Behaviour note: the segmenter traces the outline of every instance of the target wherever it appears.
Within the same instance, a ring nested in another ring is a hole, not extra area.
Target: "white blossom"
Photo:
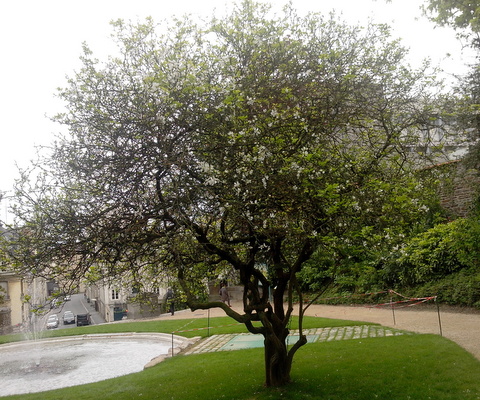
[[[219,179],[215,178],[217,177],[211,176],[210,177],[209,176],[205,182],[206,185],[208,185],[212,186],[218,183],[219,183]]]
[[[268,176],[264,176],[262,179],[262,183],[264,188],[268,188],[267,187]]]
[[[200,169],[203,173],[210,173],[214,171],[213,167],[208,163],[206,162],[199,162],[198,165]]]

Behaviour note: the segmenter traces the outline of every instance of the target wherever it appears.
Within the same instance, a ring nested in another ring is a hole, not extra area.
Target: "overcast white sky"
[[[113,47],[110,37],[112,30],[108,22],[120,18],[135,20],[150,16],[159,21],[172,15],[181,15],[188,13],[209,16],[215,8],[220,15],[234,1],[228,0],[0,0],[0,191],[10,191],[14,180],[18,175],[15,164],[25,167],[35,154],[35,146],[46,145],[52,141],[59,127],[51,123],[45,115],[52,115],[62,110],[62,104],[53,97],[57,87],[65,86],[65,77],[78,68],[82,42],[87,42],[98,58],[108,55]],[[416,61],[428,56],[450,73],[460,73],[468,59],[461,51],[461,45],[456,40],[453,30],[436,28],[423,17],[419,8],[423,0],[394,0],[388,4],[383,0],[293,0],[294,6],[301,11],[315,11],[328,12],[333,9],[343,13],[345,20],[354,23],[366,21],[370,17],[376,22],[389,23],[395,28],[394,35],[403,39],[405,45],[411,49],[412,60]],[[285,4],[287,0],[270,0],[276,7]],[[1,205],[1,220],[5,215],[5,202]],[[446,60],[446,53],[453,55]]]

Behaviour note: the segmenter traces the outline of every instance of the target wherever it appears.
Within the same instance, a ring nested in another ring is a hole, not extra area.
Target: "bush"
[[[480,273],[471,274],[467,271],[463,270],[438,280],[429,282],[409,290],[408,295],[416,297],[416,296],[437,295],[437,300],[441,303],[451,305],[480,308]]]
[[[315,298],[314,293],[320,293],[330,283],[329,290],[322,295],[322,299],[329,298],[328,304],[382,302],[377,296],[363,296],[367,292],[380,292],[386,289],[396,288],[400,292],[412,297],[421,297],[438,294],[438,301],[447,304],[480,308],[480,223],[477,217],[458,219],[449,223],[438,224],[432,228],[413,237],[402,246],[387,244],[376,248],[369,244],[380,240],[376,237],[370,240],[368,231],[363,238],[365,245],[344,241],[343,245],[317,252],[299,275],[299,279],[305,292],[310,293],[309,298]]]
[[[459,219],[447,224],[440,224],[416,236],[405,246],[400,251],[398,257],[392,257],[384,267],[388,282],[408,286],[424,284],[433,280],[438,280],[458,271],[464,269],[475,271],[479,270],[478,254],[480,253],[480,244],[477,239],[480,233],[480,225],[476,220]]]

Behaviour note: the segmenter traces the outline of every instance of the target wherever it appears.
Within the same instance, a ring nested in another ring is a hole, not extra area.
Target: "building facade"
[[[4,334],[29,329],[33,309],[37,309],[41,310],[47,303],[47,287],[45,279],[41,278],[25,278],[13,272],[7,271],[0,271],[0,289],[1,287],[0,297],[3,301],[0,304],[0,334]]]
[[[91,302],[95,309],[104,318],[106,322],[112,322],[124,319],[137,319],[157,316],[165,311],[163,303],[167,288],[152,287],[148,287],[141,293],[123,283],[105,282],[98,282],[85,288],[85,295],[88,302]]]

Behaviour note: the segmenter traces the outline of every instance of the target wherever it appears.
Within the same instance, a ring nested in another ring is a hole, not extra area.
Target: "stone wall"
[[[440,193],[440,205],[453,215],[451,217],[465,217],[472,209],[476,197],[478,196],[480,184],[480,177],[477,170],[467,170],[461,162],[454,162],[438,166],[445,169],[450,173],[451,178],[443,184]]]
[[[5,309],[3,310],[0,309],[0,335],[11,333],[13,328],[12,329],[11,322],[11,317],[10,310]]]
[[[243,286],[228,285],[227,287],[231,302],[243,301]],[[220,284],[211,282],[209,285],[209,301],[220,301],[220,294],[219,296]]]
[[[128,311],[127,315],[128,319],[150,318],[159,316],[163,313],[168,311],[164,307],[163,301],[159,301],[159,296],[153,293],[149,293],[144,296],[143,302],[139,302],[134,299],[127,299],[127,303],[126,308]]]

